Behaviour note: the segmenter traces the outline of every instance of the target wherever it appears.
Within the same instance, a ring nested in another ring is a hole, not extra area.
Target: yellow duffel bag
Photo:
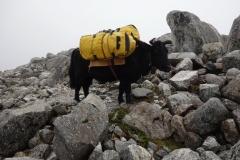
[[[105,32],[107,31],[102,31],[96,34],[89,35],[83,36],[81,37],[79,46],[80,50],[80,53],[83,58],[87,60],[92,60],[96,59],[101,60],[107,60],[111,59],[115,57],[122,58],[124,58],[130,55],[135,50],[136,46],[136,42],[134,38],[134,37],[140,40],[140,36],[138,30],[133,25],[129,25],[121,28],[119,28],[113,31]]]

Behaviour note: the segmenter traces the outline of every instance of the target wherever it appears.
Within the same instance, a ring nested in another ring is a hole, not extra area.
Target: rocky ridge
[[[118,82],[100,84],[94,80],[88,97],[84,98],[82,91],[80,95],[81,103],[73,101],[74,91],[69,88],[68,68],[72,49],[55,54],[48,53],[45,58],[32,58],[28,64],[0,73],[0,160],[35,159],[59,160],[72,159],[107,160],[111,159],[116,160],[124,159],[133,160],[144,159],[148,160],[159,159],[167,160],[174,159],[225,159],[236,160],[240,158],[240,76],[240,40],[239,35],[240,21],[239,17],[234,20],[229,36],[221,36],[213,26],[202,21],[195,15],[189,12],[173,11],[167,15],[167,22],[172,32],[158,38],[157,40],[170,39],[174,41],[174,46],[169,46],[169,59],[173,67],[172,71],[168,73],[157,71],[144,77],[132,85],[132,95],[135,100],[134,105],[117,104]],[[166,143],[170,141],[174,143]]]

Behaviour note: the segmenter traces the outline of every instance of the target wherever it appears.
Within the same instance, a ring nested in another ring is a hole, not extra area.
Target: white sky
[[[29,63],[32,57],[46,57],[47,52],[55,54],[73,48],[78,47],[80,37],[88,34],[92,34],[104,29],[115,29],[130,24],[134,24],[138,29],[142,40],[146,42],[155,37],[159,37],[164,34],[172,32],[166,22],[166,17],[169,12],[173,10],[187,11],[192,13],[199,17],[203,21],[211,24],[217,29],[220,34],[229,34],[234,19],[240,15],[240,0],[151,0],[65,0],[0,0],[0,71],[14,69],[19,66]]]

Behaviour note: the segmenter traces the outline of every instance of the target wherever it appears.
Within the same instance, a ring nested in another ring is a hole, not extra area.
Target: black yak
[[[168,60],[168,51],[165,45],[173,43],[170,41],[160,42],[162,41],[154,41],[154,39],[150,41],[150,45],[140,40],[136,40],[137,46],[134,52],[129,56],[125,58],[125,65],[117,65],[109,67],[110,66],[100,67],[89,67],[90,61],[83,59],[80,54],[78,48],[72,51],[71,60],[69,70],[70,83],[70,87],[75,90],[75,100],[79,102],[80,101],[79,96],[79,91],[82,86],[83,88],[85,97],[88,95],[90,86],[93,78],[101,82],[109,82],[119,80],[120,82],[118,99],[119,103],[124,102],[123,97],[124,91],[126,95],[126,103],[132,103],[131,96],[130,97],[131,91],[131,83],[136,82],[139,78],[148,74],[153,67],[154,67],[162,71],[168,72],[171,70],[171,66]]]

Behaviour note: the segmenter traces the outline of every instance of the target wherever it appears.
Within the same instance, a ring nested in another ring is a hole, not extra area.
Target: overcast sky
[[[233,22],[240,14],[240,0],[151,0],[66,0],[0,0],[0,71],[14,69],[19,66],[29,63],[32,57],[46,57],[47,52],[55,54],[73,48],[78,47],[80,37],[88,34],[92,34],[104,29],[115,29],[130,24],[134,24],[138,29],[142,40],[146,42],[155,37],[159,37],[164,34],[172,32],[166,22],[166,17],[169,12],[173,10],[188,11],[198,16],[200,20],[211,24],[217,29],[219,33],[228,35]]]

